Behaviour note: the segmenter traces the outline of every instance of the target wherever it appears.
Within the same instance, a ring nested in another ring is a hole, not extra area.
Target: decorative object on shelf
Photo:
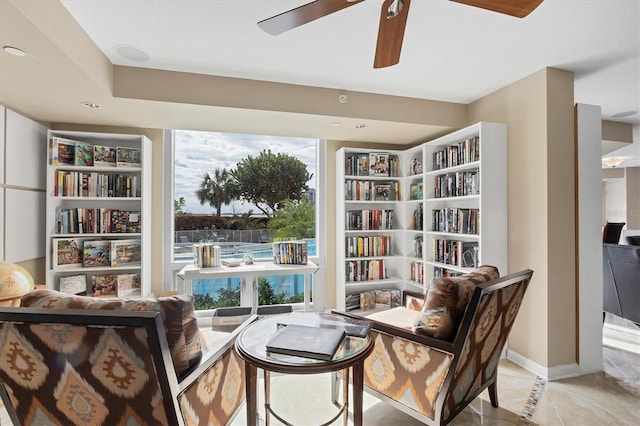
[[[19,306],[20,297],[24,294],[35,289],[33,278],[28,271],[21,266],[13,263],[1,261],[0,264],[0,306]]]
[[[243,263],[249,265],[253,264],[254,262],[254,256],[250,253],[245,253],[243,257]]]

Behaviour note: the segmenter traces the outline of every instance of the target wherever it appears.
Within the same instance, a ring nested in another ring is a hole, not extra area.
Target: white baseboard
[[[523,356],[512,350],[507,350],[507,359],[508,359],[536,375],[543,378],[548,381],[553,381],[572,377],[580,376],[579,365],[576,363],[550,367],[545,367]]]

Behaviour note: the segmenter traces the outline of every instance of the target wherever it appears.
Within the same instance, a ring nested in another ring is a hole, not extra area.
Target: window
[[[166,133],[168,140],[165,163],[173,170],[170,181],[164,183],[172,189],[171,207],[167,206],[170,200],[165,200],[165,217],[170,217],[171,232],[165,243],[165,254],[173,258],[168,273],[173,277],[185,264],[193,263],[193,245],[202,242],[212,242],[221,246],[222,258],[245,259],[250,257],[256,262],[272,260],[271,241],[283,238],[304,239],[308,242],[310,262],[318,263],[318,202],[320,198],[318,156],[322,142],[316,139],[174,130]],[[195,280],[191,283],[197,309],[208,309],[225,306],[290,303],[301,303],[303,299],[303,275],[260,277],[251,285],[245,285],[240,277],[217,279]],[[292,199],[285,202],[276,198]],[[172,287],[178,290],[179,282]],[[312,290],[312,297],[319,289]]]

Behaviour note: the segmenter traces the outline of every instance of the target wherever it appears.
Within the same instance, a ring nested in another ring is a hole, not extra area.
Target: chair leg
[[[497,384],[497,382],[495,379],[488,387],[488,389],[490,400],[492,407],[497,408],[498,406]]]

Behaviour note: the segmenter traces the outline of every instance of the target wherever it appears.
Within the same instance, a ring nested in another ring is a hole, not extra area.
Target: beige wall
[[[573,123],[573,73],[552,69],[543,69],[469,105],[469,122],[490,121],[506,123],[508,130],[508,197],[509,219],[509,268],[511,272],[527,268],[534,269],[534,276],[509,341],[510,349],[545,368],[576,363],[576,326],[574,182]]]
[[[79,131],[142,135],[146,136],[151,140],[152,152],[152,194],[151,207],[153,212],[151,226],[151,242],[152,246],[151,259],[153,267],[151,269],[151,291],[159,294],[164,290],[163,285],[163,272],[164,268],[163,251],[163,219],[162,217],[164,196],[162,190],[162,186],[164,170],[163,153],[163,133],[162,129],[154,129],[130,127],[100,126],[55,123],[51,123],[51,129],[56,130]]]
[[[627,229],[632,229],[636,230],[640,229],[640,167],[628,167],[625,169],[626,179],[626,191],[627,197],[626,201],[627,209]]]

